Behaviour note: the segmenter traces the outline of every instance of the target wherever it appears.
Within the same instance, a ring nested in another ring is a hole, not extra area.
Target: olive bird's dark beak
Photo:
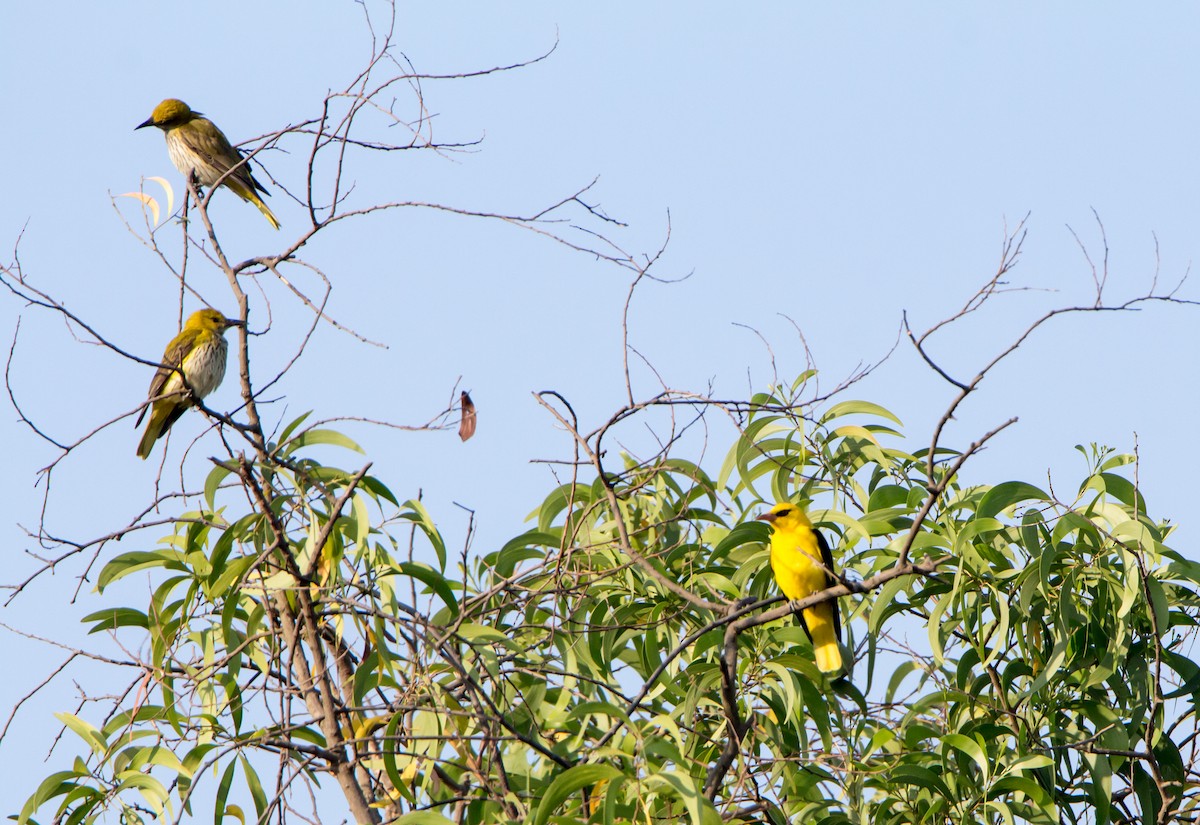
[[[139,129],[154,125],[153,122],[153,118],[149,118],[143,122],[135,127],[135,131]]]

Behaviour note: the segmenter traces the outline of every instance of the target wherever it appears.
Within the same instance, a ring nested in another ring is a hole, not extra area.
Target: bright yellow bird
[[[222,131],[200,113],[193,111],[185,102],[175,99],[166,99],[156,106],[150,118],[138,125],[136,129],[154,126],[161,129],[164,133],[170,158],[178,170],[187,178],[195,181],[198,186],[213,186],[219,183],[258,208],[275,229],[280,229],[280,223],[258,194],[270,194],[252,175],[248,163],[238,149],[232,146]]]
[[[791,503],[778,503],[757,519],[769,522],[772,528],[770,560],[777,583],[785,596],[793,601],[802,599],[836,584],[833,574],[832,552],[822,535],[814,529],[811,522],[801,508]],[[836,599],[802,610],[801,623],[812,641],[816,664],[821,671],[830,674],[840,672],[843,664],[839,643],[841,635],[838,603]]]

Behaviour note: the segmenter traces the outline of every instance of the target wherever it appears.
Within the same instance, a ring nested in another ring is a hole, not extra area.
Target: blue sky
[[[1030,214],[1023,260],[1009,279],[1021,288],[932,342],[931,352],[965,378],[1047,309],[1093,302],[1091,273],[1071,228],[1098,262],[1103,251],[1093,209],[1108,232],[1110,301],[1181,279],[1196,255],[1200,218],[1194,92],[1200,10],[1181,4],[1141,7],[1100,4],[776,4],[740,9],[681,4],[411,4],[399,8],[395,42],[423,74],[457,73],[517,62],[559,46],[545,62],[510,74],[423,84],[438,140],[484,140],[473,153],[366,158],[352,169],[358,200],[423,200],[488,211],[534,212],[600,177],[589,197],[630,226],[613,236],[626,250],[653,252],[672,231],[658,274],[686,281],[640,286],[631,312],[631,340],[672,387],[731,397],[764,388],[772,373],[763,335],[787,379],[804,369],[804,352],[788,318],[799,324],[829,384],[892,348],[904,309],[919,329],[952,314],[996,268],[1005,231]],[[402,434],[349,426],[399,496],[423,495],[454,548],[467,527],[455,501],[476,511],[479,553],[517,532],[553,482],[541,460],[569,455],[569,443],[530,395],[551,388],[571,399],[589,430],[618,408],[622,397],[620,321],[629,275],[506,226],[405,209],[327,232],[303,254],[334,281],[331,315],[388,348],[381,350],[325,327],[281,388],[277,414],[362,415],[417,425],[444,406],[459,375],[479,406],[479,435],[465,446],[452,434]],[[19,5],[0,11],[0,98],[9,117],[1,134],[0,249],[19,248],[26,275],[129,350],[154,360],[174,331],[176,285],[121,223],[109,199],[155,174],[180,182],[156,130],[133,131],[162,97],[180,97],[210,116],[237,142],[315,114],[327,90],[344,86],[370,54],[361,9],[353,2]],[[969,400],[947,434],[959,446],[1013,415],[1021,420],[968,468],[967,479],[1077,482],[1084,466],[1073,445],[1094,441],[1141,451],[1140,481],[1153,513],[1182,523],[1174,546],[1190,556],[1194,535],[1183,437],[1197,403],[1193,362],[1200,309],[1158,306],[1136,314],[1069,316],[1040,331]],[[12,382],[27,412],[56,437],[70,440],[131,409],[144,396],[150,372],[73,338],[55,317],[0,299],[0,336],[6,346],[22,318]],[[122,526],[151,496],[157,463],[135,459],[136,431],[124,420],[102,432],[57,471],[47,516],[56,534],[82,539]],[[25,577],[41,500],[36,471],[55,456],[8,409],[0,429],[13,457],[0,483],[7,583]],[[953,392],[904,345],[856,392],[899,413],[914,446],[922,445]],[[18,766],[0,791],[5,813],[23,800],[53,734],[49,711],[75,707],[69,679],[24,710],[0,747],[0,762]],[[0,612],[4,624],[71,643],[93,598],[65,605],[82,567],[68,563]],[[303,212],[277,190],[270,204],[285,226],[274,234],[253,208],[219,192],[212,207],[233,257],[272,253],[303,228]],[[4,650],[23,665],[0,685],[0,708],[9,709],[62,659],[43,646],[3,634]],[[296,344],[296,305],[274,291],[280,322],[257,345],[262,369],[283,364]],[[305,158],[275,152],[262,160],[283,184],[297,186]],[[218,307],[234,309],[216,274],[196,267],[196,284]],[[707,461],[718,467],[730,435],[713,430]],[[647,370],[635,370],[636,396],[659,389]],[[217,407],[236,398],[232,381],[211,397]],[[71,677],[94,688],[83,665]]]

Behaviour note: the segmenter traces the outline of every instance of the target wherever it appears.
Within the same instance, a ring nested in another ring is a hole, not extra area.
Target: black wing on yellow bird
[[[831,548],[822,533],[814,530],[820,551],[822,564],[827,571],[833,571],[834,567]],[[842,638],[840,620],[840,609],[838,599],[833,599],[829,603],[832,607],[834,629],[837,640],[840,642]],[[839,584],[831,572],[826,572],[826,580],[823,589]]]

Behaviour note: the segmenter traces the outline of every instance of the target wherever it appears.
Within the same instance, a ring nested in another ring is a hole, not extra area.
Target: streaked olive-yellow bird
[[[785,596],[793,601],[805,598],[837,583],[832,574],[833,562],[830,547],[799,506],[789,503],[778,503],[757,519],[766,521],[771,525],[770,560],[777,583]],[[801,622],[812,641],[817,668],[830,674],[842,671],[842,657],[839,645],[841,634],[838,604],[836,598],[801,611]]]
[[[138,456],[144,459],[148,457],[155,443],[196,400],[204,398],[219,386],[225,375],[228,345],[223,333],[229,326],[241,326],[241,320],[227,318],[215,309],[204,309],[191,314],[182,329],[167,346],[161,364],[150,385],[147,404],[143,408],[134,426],[140,425],[147,408],[151,409],[150,418],[137,450]]]
[[[224,185],[244,200],[251,202],[260,210],[274,228],[279,229],[280,223],[258,194],[268,195],[267,190],[253,177],[248,164],[239,150],[233,147],[221,130],[199,112],[194,112],[185,102],[175,99],[166,99],[156,106],[150,118],[138,125],[136,129],[155,126],[164,132],[169,155],[174,165],[186,178],[193,179],[200,186]]]

